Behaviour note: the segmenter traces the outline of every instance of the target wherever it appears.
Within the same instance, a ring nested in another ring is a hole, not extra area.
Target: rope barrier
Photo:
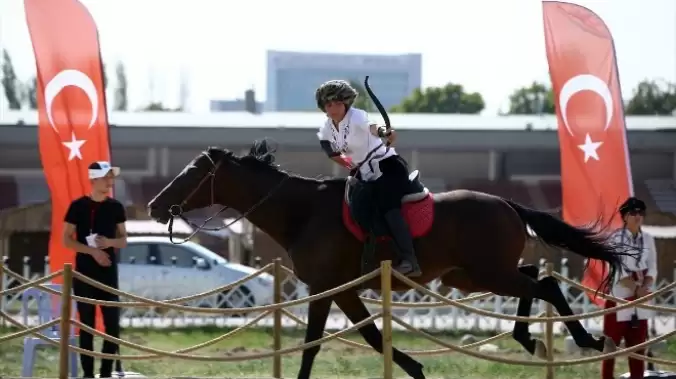
[[[631,347],[589,357],[576,359],[553,360],[553,323],[587,319],[634,307],[675,314],[675,308],[644,304],[673,289],[676,283],[672,283],[640,299],[629,301],[600,293],[601,298],[616,301],[615,307],[578,315],[564,316],[556,315],[551,305],[547,304],[546,310],[533,317],[525,317],[501,314],[465,304],[494,295],[490,293],[484,293],[457,300],[451,300],[430,290],[393,270],[390,261],[384,261],[378,269],[335,288],[300,299],[285,302],[281,301],[282,273],[293,275],[293,271],[281,265],[281,259],[269,264],[252,274],[235,282],[207,292],[167,301],[158,301],[141,297],[106,286],[73,270],[70,264],[64,265],[64,269],[36,280],[29,280],[9,270],[0,263],[0,276],[4,273],[18,281],[20,285],[10,289],[0,288],[0,300],[6,295],[24,291],[29,288],[36,288],[47,293],[61,297],[61,314],[59,318],[34,327],[27,327],[0,309],[0,317],[21,330],[17,332],[0,337],[0,343],[25,336],[31,335],[60,348],[59,378],[68,378],[68,352],[72,351],[98,358],[129,360],[144,360],[165,357],[201,361],[241,361],[255,359],[273,358],[273,377],[281,378],[281,356],[310,348],[331,340],[336,340],[355,348],[372,349],[368,346],[342,337],[378,319],[382,319],[383,351],[383,378],[392,379],[392,325],[397,324],[405,329],[441,346],[443,348],[414,351],[403,350],[405,354],[425,356],[455,352],[498,363],[545,367],[547,379],[554,377],[553,367],[568,366],[596,362],[624,355],[659,364],[676,366],[676,362],[634,353],[676,335],[673,331]],[[121,307],[159,307],[178,311],[208,314],[228,314],[248,312],[261,312],[258,316],[239,327],[210,340],[185,348],[173,351],[165,351],[110,336],[72,319],[73,313],[71,306],[73,300],[90,304]],[[511,359],[475,351],[476,347],[508,337],[511,333],[507,332],[479,341],[460,346],[446,342],[426,332],[419,330],[391,313],[394,308],[429,308],[451,306],[484,316],[510,321],[545,323],[545,339],[547,355],[540,360]],[[356,290],[356,286],[380,276],[381,300],[361,298],[365,303],[381,306],[381,311],[343,330],[334,333],[324,332],[324,336],[317,340],[293,347],[281,348],[281,317],[286,317],[300,325],[308,325],[304,321],[286,308],[333,296],[345,290]],[[268,271],[274,274],[274,304],[245,308],[215,309],[187,306],[179,304],[230,290]],[[191,354],[242,332],[270,315],[274,316],[273,349],[267,352],[227,357]],[[109,341],[148,354],[136,355],[122,355],[93,352],[68,344],[71,325]],[[105,291],[134,300],[133,302],[118,302],[102,301],[71,295],[72,283],[75,278]],[[392,301],[392,282],[394,278],[437,301],[412,303]],[[583,291],[590,292],[594,290],[573,281],[554,271],[552,263],[547,263],[546,274]],[[39,331],[60,324],[61,337],[57,340],[46,336]],[[63,277],[62,291],[58,291],[42,285],[58,277]]]
[[[448,307],[449,305],[446,301],[432,302],[398,302],[392,301],[391,303],[394,308],[427,308]],[[463,303],[468,303],[488,298],[495,295],[491,293],[483,293],[481,294],[475,295],[458,300],[456,301]],[[379,300],[373,299],[361,296],[360,298],[364,303],[369,304],[380,305],[383,303]],[[294,271],[284,266],[282,266],[282,270],[288,275],[294,275]]]
[[[509,321],[517,321],[530,323],[535,322],[563,322],[588,319],[616,312],[620,310],[640,306],[642,308],[652,308],[641,303],[649,301],[676,287],[676,282],[670,284],[657,291],[639,299],[633,301],[629,301],[622,299],[618,299],[622,304],[614,307],[586,313],[582,315],[560,316],[541,318],[507,315],[485,310],[478,308],[466,305],[460,302],[446,298],[422,286],[405,276],[395,271],[393,275],[405,284],[419,291],[425,295],[435,298],[447,305],[454,306],[466,311],[488,317]],[[659,309],[669,313],[676,313],[676,309],[665,307],[660,307]],[[605,296],[610,299],[615,299],[611,296]],[[582,286],[577,283],[576,286]]]
[[[180,298],[164,301],[162,305],[187,302],[200,299],[231,290],[256,277],[268,272],[274,264],[270,263],[257,271],[245,277],[227,285],[221,286],[207,292]],[[145,302],[150,299],[134,296],[131,297],[142,299],[138,302],[119,302],[101,301],[72,295],[72,299],[78,302],[82,302],[95,305],[126,307],[150,307],[154,305]],[[45,278],[41,278],[36,281],[31,282],[19,274],[5,268],[5,273],[10,277],[24,284],[28,283],[28,287],[35,287],[45,292],[55,295],[60,295],[61,293],[53,289],[38,285],[31,285],[45,282]],[[118,291],[110,287],[106,286],[98,282],[95,282],[97,287],[104,290],[110,289],[112,291]],[[18,292],[20,286],[4,291],[1,294]],[[48,280],[60,275],[63,269],[50,275]],[[22,289],[28,288],[24,286]]]

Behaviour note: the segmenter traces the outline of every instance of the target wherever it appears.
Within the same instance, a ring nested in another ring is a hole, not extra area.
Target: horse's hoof
[[[417,367],[410,371],[406,370],[410,377],[414,379],[426,379],[426,378],[423,372],[423,368],[424,368],[423,364],[416,362],[417,363]]]
[[[604,341],[603,354],[613,353],[617,350],[617,346],[616,345],[612,339],[606,336],[604,336]]]
[[[543,341],[538,339],[533,340],[535,343],[534,356],[541,359],[547,359],[547,349]]]

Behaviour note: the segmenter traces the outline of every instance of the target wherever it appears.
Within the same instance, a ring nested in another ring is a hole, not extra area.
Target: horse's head
[[[215,178],[224,163],[225,157],[231,153],[221,149],[211,147],[198,155],[163,189],[149,202],[148,207],[149,216],[159,222],[164,223],[168,222],[170,218],[192,210],[207,207],[213,204],[215,200]]]
[[[173,217],[192,210],[203,208],[216,204],[230,206],[241,211],[247,211],[238,208],[245,207],[259,195],[258,189],[265,190],[265,182],[269,182],[261,172],[260,168],[264,166],[272,167],[274,149],[269,141],[255,141],[248,156],[238,157],[228,150],[214,148],[210,148],[196,156],[148,205],[148,210],[150,217],[161,223],[166,223]]]

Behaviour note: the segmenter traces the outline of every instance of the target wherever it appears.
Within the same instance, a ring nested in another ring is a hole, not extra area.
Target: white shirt
[[[396,155],[395,148],[387,148],[381,139],[371,134],[370,129],[370,124],[376,124],[369,121],[368,113],[363,110],[351,107],[339,124],[338,128],[335,128],[331,119],[327,118],[317,134],[319,139],[329,141],[334,151],[339,152],[352,159],[354,164],[358,164],[364,160],[372,150],[380,146],[361,167],[360,170],[362,180],[369,181],[376,180],[382,175],[378,163],[382,160],[391,156]]]
[[[618,281],[632,275],[635,272],[642,272],[647,269],[645,276],[651,276],[655,282],[657,278],[657,255],[654,237],[649,234],[642,231],[634,238],[631,232],[625,228],[617,230],[612,236],[611,241],[616,244],[619,244],[620,249],[627,250],[631,247],[635,251],[643,251],[638,259],[628,256],[622,256],[623,263],[628,269],[622,268],[612,287],[612,295],[616,297],[626,299],[635,295],[632,290],[619,284]],[[617,312],[617,317],[618,321],[629,321],[635,313],[639,319],[648,319],[652,314],[651,310],[636,308],[628,308]]]

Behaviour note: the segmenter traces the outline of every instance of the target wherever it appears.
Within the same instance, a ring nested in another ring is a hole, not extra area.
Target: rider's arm
[[[341,155],[340,154],[340,153],[333,151],[330,141],[326,140],[320,140],[320,145],[322,149],[327,155],[330,158]]]
[[[369,137],[374,136],[381,139],[386,139],[388,147],[394,144],[397,136],[394,129],[383,126],[379,126],[375,123],[370,121],[367,112],[360,110],[358,112],[354,112],[352,121],[364,136],[365,137]]]
[[[369,120],[369,116],[367,112],[363,111],[364,112],[357,116],[357,117],[361,122],[364,126],[368,126],[368,129],[371,135],[380,138],[385,138],[389,136],[388,129],[384,126],[378,126],[376,123]]]
[[[327,155],[331,159],[335,162],[344,167],[351,169],[353,165],[352,160],[344,155],[338,152],[333,151],[330,142],[326,140],[320,140],[320,145],[322,149]]]
[[[320,145],[322,149],[327,155],[331,159],[335,162],[344,167],[351,169],[353,165],[351,159],[338,152],[336,152],[332,149],[330,141],[331,135],[330,129],[331,125],[325,124],[319,130],[317,135],[320,140]]]

